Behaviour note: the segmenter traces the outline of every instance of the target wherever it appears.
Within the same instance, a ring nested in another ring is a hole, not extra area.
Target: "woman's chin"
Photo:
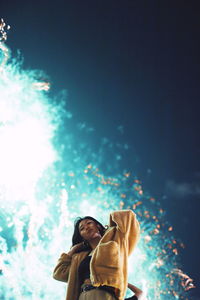
[[[91,241],[98,238],[101,239],[101,235],[99,233],[96,233],[92,234],[89,240]]]
[[[101,238],[101,235],[99,233],[95,233],[93,236],[93,239],[100,238]]]

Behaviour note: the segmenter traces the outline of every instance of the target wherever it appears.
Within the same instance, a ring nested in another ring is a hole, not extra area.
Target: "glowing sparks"
[[[183,271],[179,269],[175,269],[172,271],[176,274],[178,274],[181,279],[181,284],[185,290],[186,291],[190,290],[191,289],[195,288],[195,286],[193,282],[193,279],[188,276],[187,274],[183,273]]]
[[[5,300],[11,299],[20,300],[38,299],[51,300],[64,298],[65,288],[52,279],[49,285],[45,283],[51,279],[53,267],[60,253],[70,248],[71,244],[73,221],[76,217],[90,214],[104,224],[108,223],[108,215],[110,211],[117,209],[134,209],[141,225],[141,237],[138,247],[130,258],[129,265],[129,281],[140,286],[141,281],[149,299],[181,299],[184,292],[194,287],[192,279],[181,271],[177,260],[179,249],[183,247],[172,235],[173,228],[166,223],[163,216],[164,212],[157,200],[144,193],[141,182],[130,172],[116,172],[115,176],[106,176],[100,169],[96,157],[92,151],[88,151],[90,160],[85,153],[85,148],[75,146],[71,138],[72,133],[65,131],[59,126],[60,119],[66,118],[66,112],[52,104],[52,100],[45,92],[51,87],[47,82],[37,79],[37,74],[23,70],[21,65],[12,63],[6,64],[4,59],[4,76],[0,76],[0,137],[1,141],[0,156],[0,199],[2,204],[0,212],[1,221],[0,236],[0,284],[2,288],[0,295]],[[106,161],[106,152],[101,151],[102,159]],[[1,30],[5,29],[5,23],[1,23]],[[79,130],[84,130],[85,126],[79,126]],[[57,138],[53,140],[56,132]]]
[[[10,27],[8,24],[6,27],[6,24],[2,18],[0,21],[0,51],[2,51],[3,57],[3,58],[0,63],[0,70],[2,73],[3,68],[7,61],[9,57],[9,49],[5,46],[4,41],[8,40],[7,39],[7,32],[10,28]]]
[[[42,91],[42,90],[47,91],[50,89],[50,83],[48,82],[37,82],[33,83],[33,85],[37,90]]]
[[[6,24],[3,19],[4,18],[1,18],[0,23],[0,42],[8,40],[7,39],[7,32],[10,28],[10,27],[8,24],[6,27]]]

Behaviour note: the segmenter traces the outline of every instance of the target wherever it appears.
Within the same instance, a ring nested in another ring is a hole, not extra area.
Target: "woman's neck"
[[[94,250],[98,244],[101,238],[102,237],[98,237],[90,241],[89,240],[90,247],[91,245],[92,250]]]

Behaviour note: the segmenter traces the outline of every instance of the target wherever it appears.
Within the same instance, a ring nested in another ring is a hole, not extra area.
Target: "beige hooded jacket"
[[[110,214],[110,222],[109,227],[100,241],[93,254],[90,264],[90,278],[93,285],[96,286],[105,285],[114,287],[118,292],[117,296],[119,300],[123,300],[127,288],[128,258],[136,245],[139,237],[139,224],[133,211],[129,210],[123,210],[119,211],[116,211]],[[61,281],[68,282],[68,284],[66,300],[78,300],[80,293],[80,285],[78,275],[78,268],[82,260],[88,255],[87,251],[74,254],[72,257],[64,253],[61,255],[55,268],[53,274],[54,279]]]

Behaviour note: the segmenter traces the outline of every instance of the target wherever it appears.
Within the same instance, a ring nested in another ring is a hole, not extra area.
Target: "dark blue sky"
[[[68,102],[66,106],[73,114],[76,122],[84,122],[95,129],[95,137],[97,141],[105,136],[117,140],[118,136],[117,129],[121,124],[124,128],[123,141],[129,143],[134,155],[137,154],[137,162],[130,157],[126,157],[125,165],[135,168],[146,190],[161,200],[163,206],[166,210],[170,221],[174,226],[175,235],[180,237],[186,246],[182,254],[182,261],[188,274],[198,281],[200,267],[199,252],[200,220],[199,216],[200,208],[200,140],[199,136],[200,94],[200,8],[199,1],[184,1],[134,0],[124,1],[114,0],[68,1],[64,0],[50,1],[21,1],[1,0],[0,5],[1,16],[11,27],[8,38],[8,44],[15,54],[19,48],[25,59],[25,67],[36,69],[43,69],[50,76],[55,93],[62,89],[68,89]]]

